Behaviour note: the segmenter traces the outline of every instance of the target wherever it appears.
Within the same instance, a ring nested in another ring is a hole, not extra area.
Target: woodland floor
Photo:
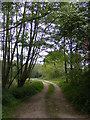
[[[87,118],[87,116],[83,115],[82,115],[74,110],[71,106],[67,101],[64,96],[64,95],[61,90],[56,84],[52,83],[53,84],[55,88],[54,93],[52,93],[48,99],[48,103],[46,100],[46,96],[48,89],[49,83],[46,81],[43,82],[44,86],[43,90],[39,93],[31,97],[27,100],[22,102],[17,108],[17,109],[14,114],[13,117],[14,118]]]

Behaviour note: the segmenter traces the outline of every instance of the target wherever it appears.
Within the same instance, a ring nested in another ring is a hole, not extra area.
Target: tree
[[[44,19],[46,19],[48,15],[52,12],[53,8],[53,3],[52,5],[48,3],[28,3],[27,5],[27,2],[23,3],[10,3],[6,2],[8,3],[2,3],[3,22],[2,30],[3,34],[3,41],[2,39],[3,45],[3,63],[2,67],[3,75],[2,82],[3,80],[3,88],[5,88],[6,84],[10,83],[9,84],[8,88],[9,87],[11,86],[15,78],[19,79],[18,80],[18,87],[22,87],[35,65],[40,51],[41,51],[41,45],[46,42],[42,41],[43,37],[43,33],[41,31],[41,26],[43,23]],[[17,73],[12,80],[12,76],[10,79],[10,73],[12,73],[12,65],[15,58],[16,60],[16,55],[17,57]],[[41,11],[45,10],[44,11],[44,12]],[[14,19],[15,18],[17,19]]]
[[[57,50],[49,52],[48,56],[47,54],[44,60],[44,62],[42,66],[41,72],[44,77],[49,78],[53,78],[58,77],[63,75],[64,69],[64,65],[63,67],[64,63],[63,61],[64,59],[64,52],[62,51]]]
[[[83,46],[83,42],[87,32],[87,21],[85,17],[83,12],[79,10],[81,9],[84,4],[86,9],[86,5],[84,3],[80,4],[78,4],[78,10],[77,8],[77,4],[69,3],[66,4],[60,7],[56,13],[56,20],[53,22],[54,26],[53,24],[53,29],[52,34],[50,31],[47,33],[51,35],[49,39],[50,41],[51,39],[53,43],[54,42],[56,49],[59,47],[59,49],[65,49],[63,50],[67,52],[65,53],[69,55],[67,56],[70,56],[69,60],[70,66],[71,71],[70,72],[71,76],[71,80],[73,83],[72,77],[73,79],[72,72],[74,65],[73,59],[73,55],[76,51],[77,54],[77,52],[81,54],[82,52],[84,55],[83,51],[84,53]],[[78,57],[77,55],[76,57]]]
[[[31,73],[31,76],[29,77],[33,78],[37,78],[41,77],[40,71],[42,66],[41,64],[36,64],[34,68]]]

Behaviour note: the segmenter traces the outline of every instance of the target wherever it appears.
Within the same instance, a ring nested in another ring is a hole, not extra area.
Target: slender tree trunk
[[[11,67],[10,78],[11,82],[12,80],[12,65]],[[11,56],[12,54],[12,34],[11,36]],[[10,32],[11,34],[11,29]]]
[[[8,36],[8,46],[7,59],[7,71],[8,71],[10,63],[10,32],[7,33],[9,33]],[[10,73],[7,80],[7,83],[9,83]]]
[[[6,33],[5,46],[4,53],[5,51],[4,55],[3,59],[4,57],[3,62],[3,76],[4,74],[2,81],[2,87],[5,88],[8,78],[9,77],[6,77],[7,70],[6,67],[6,61],[8,49],[7,44],[8,46],[8,37],[9,33],[8,29],[9,23],[8,25],[9,19],[9,3],[6,10],[7,13],[6,18],[6,30],[7,28]]]
[[[71,78],[71,82],[73,82],[73,72],[72,74],[73,66],[72,57],[73,53],[72,48],[72,31],[71,33],[70,37],[71,35],[70,40],[70,67],[71,71],[70,69]]]
[[[90,72],[90,29],[89,27],[88,29],[88,61],[89,65],[88,66]],[[90,2],[89,0],[87,4],[88,12],[88,26],[90,27]]]
[[[12,64],[15,52],[15,50],[17,46],[18,39],[22,28],[22,24],[21,24],[17,38],[17,39],[15,43],[11,57],[11,59],[9,67],[7,72],[6,77],[8,80],[8,77]]]
[[[22,39],[22,43],[21,56],[21,76],[23,72],[23,54],[24,42],[24,38],[25,26],[25,22],[23,26],[23,28]]]
[[[17,33],[18,33],[17,28],[16,26],[16,34],[17,44],[17,73],[18,71],[17,79],[17,83],[18,85],[20,80],[19,79],[19,71],[18,73],[19,69],[19,59],[18,46],[18,37],[17,39],[18,34]],[[17,10],[16,12],[16,23],[17,21]],[[17,7],[16,6],[16,8],[17,8]]]
[[[4,60],[5,52],[4,54],[5,48],[5,32],[3,31],[3,38],[2,42],[3,46],[3,56],[2,69],[2,87],[4,88],[5,87],[4,82],[5,84],[4,80],[5,82],[5,71],[4,67],[5,69]],[[3,30],[6,30],[5,29],[5,11],[4,9],[3,18]]]
[[[16,46],[17,48],[18,39],[22,29],[22,25],[21,23],[20,28],[18,34],[16,37],[16,40],[13,50],[11,57],[11,59],[9,67],[7,72],[6,77],[8,80],[8,77],[12,64],[15,52]],[[23,15],[23,19],[25,15],[25,10],[24,10]],[[25,4],[24,9],[27,9],[26,8],[26,1]]]
[[[23,73],[23,55],[24,43],[24,38],[25,26],[25,22],[23,25],[23,30],[21,40],[22,38],[22,43],[21,56],[21,77]],[[25,2],[24,11],[23,18],[25,18],[26,5],[26,4]]]
[[[20,75],[20,81],[17,87],[23,87],[27,78],[28,78],[28,71],[27,71],[23,73],[21,77]]]
[[[71,53],[70,58],[70,66],[71,72],[73,68],[72,65],[72,39],[71,37],[70,46],[70,55]]]
[[[67,70],[67,64],[66,59],[65,48],[66,44],[65,43],[65,36],[64,38],[64,60],[65,64],[64,62],[65,66],[65,71],[66,83],[68,83],[68,79]]]

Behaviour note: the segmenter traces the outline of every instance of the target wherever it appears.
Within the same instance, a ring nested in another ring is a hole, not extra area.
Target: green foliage
[[[2,95],[3,99],[3,105],[9,105],[11,103],[12,105],[12,101],[14,101],[16,99],[22,99],[28,96],[31,96],[39,92],[43,89],[43,83],[41,82],[31,82],[33,83],[28,84],[30,83],[27,83],[23,86],[25,87],[17,88],[16,86],[12,87],[9,89],[5,89],[3,92],[3,97]]]
[[[53,84],[49,84],[48,92],[47,92],[46,97],[47,99],[50,95],[51,94],[54,92],[54,85]]]
[[[2,94],[2,104],[5,105],[10,105],[10,106],[14,104],[16,100],[16,99],[10,92],[10,90],[6,89],[5,89]]]
[[[43,67],[42,65],[41,74],[44,76],[42,77],[46,77],[48,79],[54,78],[60,76],[62,76],[64,71],[64,60],[63,62],[64,58],[64,54],[63,51],[56,50],[51,52],[45,57]]]
[[[31,78],[37,78],[41,77],[40,71],[42,66],[41,64],[36,64],[34,68],[31,73]]]
[[[65,78],[63,77],[55,79],[52,80],[56,83],[57,83],[65,94],[65,95],[69,102],[71,102],[74,108],[77,110],[81,111],[81,112],[89,114],[90,112],[90,92],[89,94],[90,88],[90,84],[89,79],[90,81],[90,75],[88,71],[86,74],[85,72],[82,76],[82,80],[81,78],[80,84],[76,85],[78,84],[72,84],[69,78],[69,82],[68,84],[64,82]],[[86,76],[87,74],[87,78]]]
[[[61,63],[64,59],[64,54],[63,56],[64,52],[61,50],[55,50],[50,52],[48,52],[50,53],[46,56],[44,61],[48,63],[51,62],[61,61]]]
[[[25,87],[18,88],[15,86],[13,86],[9,89],[4,89],[2,96],[3,110],[3,117],[7,117],[10,116],[11,118],[11,115],[17,105],[19,105],[19,104],[21,101],[26,99],[26,98],[38,93],[39,92],[43,89],[43,83],[41,82],[31,82],[31,84],[27,83],[23,86]]]
[[[73,53],[72,56],[72,62],[74,67],[76,67],[76,65],[79,65],[80,67],[81,63],[81,54],[79,53]],[[68,54],[68,61],[70,58],[71,54]],[[67,62],[70,64],[70,61]]]
[[[40,92],[40,91],[43,87],[42,82],[34,82],[29,85],[27,83],[24,87],[15,89],[12,90],[12,93],[14,97],[20,99],[25,97],[26,96],[31,96],[39,92]]]
[[[80,65],[76,65],[75,68],[73,68],[72,72],[70,69],[69,71],[69,75],[68,75],[69,77],[69,79],[72,73],[72,80],[71,81],[73,85],[80,85],[80,84],[82,80],[83,71]]]
[[[72,32],[72,36],[73,35],[77,37],[79,35],[80,36],[84,35],[85,33],[86,28],[87,30],[87,20],[86,20],[84,15],[83,12],[79,11],[79,9],[82,5],[83,7],[83,2],[81,6],[78,4],[78,9],[74,8],[77,6],[75,4],[71,3],[72,4],[67,4],[63,6],[61,6],[60,11],[59,13],[58,11],[58,13],[60,17],[58,22],[57,23],[57,24],[60,23],[61,28],[60,26],[61,32],[64,36],[66,36],[70,38]],[[77,30],[78,27],[79,30]],[[83,29],[80,29],[81,28]],[[78,35],[77,34],[78,32]]]

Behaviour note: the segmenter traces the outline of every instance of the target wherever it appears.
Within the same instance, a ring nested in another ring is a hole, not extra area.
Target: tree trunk
[[[18,87],[23,87],[27,78],[28,78],[28,71],[26,71],[26,73],[25,71],[21,77],[20,75],[20,82],[19,82],[17,87],[20,88]]]
[[[66,59],[65,48],[66,44],[65,43],[65,36],[64,38],[64,57],[65,67],[65,71],[66,83],[68,83],[68,79],[67,72],[67,64]]]
[[[72,61],[72,57],[73,53],[72,48],[72,31],[70,35],[71,36],[70,39],[70,67],[71,71],[70,69],[71,82],[73,82],[73,76],[72,69],[73,71],[73,67],[72,63],[73,65]]]
[[[3,46],[2,44],[3,48],[3,56],[2,69],[2,87],[5,88],[5,68],[4,70],[5,66],[4,63],[5,51],[4,53],[5,49],[5,39],[4,41],[5,37],[5,32],[3,31],[3,38],[2,42]],[[5,29],[5,12],[4,10],[3,17],[3,30],[6,30]]]
[[[4,49],[4,56],[3,56],[3,70],[2,71],[3,72],[3,77],[2,77],[2,87],[5,88],[6,84],[8,80],[8,77],[6,77],[6,74],[7,74],[8,68],[6,68],[6,59],[7,57],[6,56],[7,56],[8,48],[7,45],[8,45],[8,36],[9,36],[8,26],[9,27],[8,21],[9,22],[9,3],[8,6],[7,5],[6,12],[8,13],[6,14],[6,26],[5,26],[7,30],[6,30],[5,49]],[[4,14],[5,15],[5,14]],[[5,17],[5,16],[4,16]],[[5,21],[4,21],[5,22]],[[4,24],[5,24],[5,23]]]

